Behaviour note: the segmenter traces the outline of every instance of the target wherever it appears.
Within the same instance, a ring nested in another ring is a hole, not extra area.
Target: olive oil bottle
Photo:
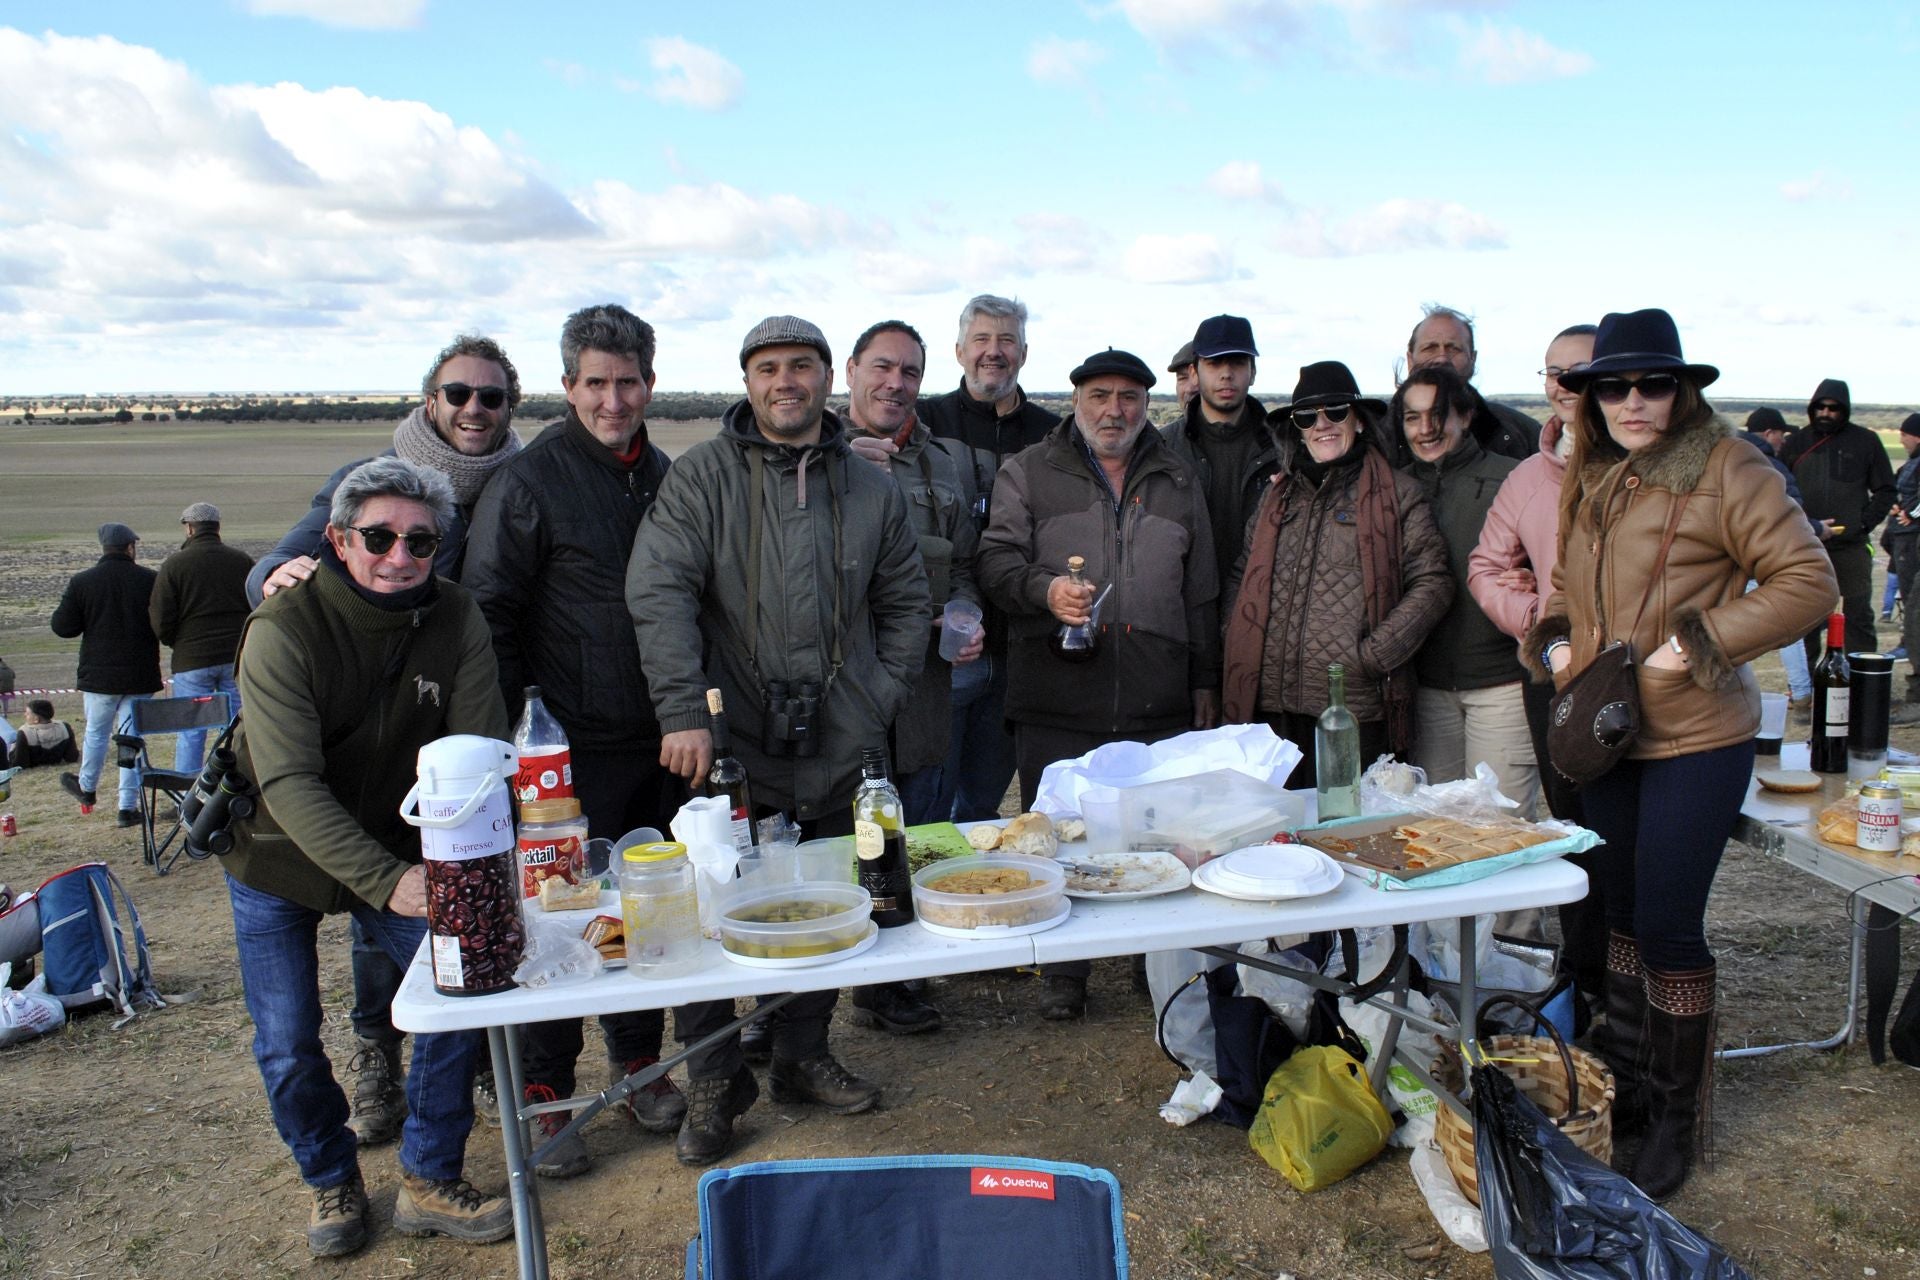
[[[900,795],[889,779],[885,748],[870,748],[863,750],[863,780],[854,799],[853,810],[859,884],[872,897],[872,920],[882,929],[912,923],[914,916],[903,807]]]

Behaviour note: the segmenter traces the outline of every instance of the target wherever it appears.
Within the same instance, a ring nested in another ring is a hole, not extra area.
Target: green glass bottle
[[[1345,705],[1344,670],[1340,663],[1329,666],[1329,703],[1318,719],[1315,732],[1317,814],[1320,821],[1357,816],[1359,812],[1359,783],[1361,768],[1358,723]]]

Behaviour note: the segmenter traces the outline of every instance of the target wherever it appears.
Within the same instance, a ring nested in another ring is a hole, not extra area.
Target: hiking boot
[[[512,1237],[514,1228],[511,1204],[505,1196],[487,1196],[462,1177],[434,1181],[403,1171],[402,1186],[396,1201],[393,1221],[396,1231],[415,1236],[438,1234],[469,1243],[491,1243]]]
[[[817,1103],[836,1114],[855,1114],[872,1109],[879,1099],[880,1087],[851,1073],[827,1051],[796,1062],[773,1061],[769,1075],[770,1094],[777,1103]]]
[[[82,789],[77,773],[61,773],[60,778],[61,786],[79,801],[81,813],[87,815],[92,813],[97,802],[96,792]]]
[[[350,1179],[333,1187],[312,1189],[313,1202],[306,1233],[310,1255],[314,1257],[338,1257],[354,1253],[364,1246],[368,1237],[366,1221],[368,1205],[362,1177],[356,1172]]]
[[[474,1107],[476,1118],[492,1128],[500,1128],[500,1111],[494,1075],[490,1069],[476,1073],[474,1085]]]
[[[1045,1020],[1062,1021],[1079,1019],[1085,1015],[1087,980],[1083,977],[1059,974],[1045,976],[1041,1004],[1041,1015]]]
[[[122,809],[117,812],[117,826],[121,829],[138,827],[141,822],[139,810],[132,810]]]
[[[688,1110],[687,1099],[668,1074],[663,1075],[627,1097],[625,1106],[633,1119],[643,1130],[653,1133],[666,1134],[677,1132]],[[658,1063],[658,1057],[644,1057],[628,1061],[619,1068],[623,1076],[631,1076]]]
[[[749,1063],[765,1063],[771,1060],[772,1046],[772,1033],[769,1020],[764,1016],[756,1016],[743,1025],[740,1032],[740,1047],[744,1060]]]
[[[578,1131],[568,1135],[536,1162],[534,1168],[539,1176],[556,1179],[572,1178],[586,1172],[591,1164],[591,1158]],[[556,1112],[540,1113],[532,1118],[530,1144],[536,1151],[561,1132],[571,1120],[571,1112]],[[524,1096],[527,1102],[552,1102],[558,1100],[558,1094],[549,1086],[538,1083],[525,1085]]]
[[[939,1010],[907,989],[904,983],[892,982],[855,988],[852,993],[851,1020],[857,1025],[898,1035],[912,1035],[936,1030],[942,1025],[942,1016]]]
[[[398,1136],[407,1113],[406,1103],[401,1081],[400,1042],[359,1037],[359,1047],[347,1064],[347,1073],[352,1082],[349,1091],[352,1108],[348,1123],[362,1147],[381,1145]]]
[[[696,1167],[712,1164],[730,1149],[733,1139],[733,1121],[751,1107],[760,1092],[751,1070],[741,1067],[733,1076],[689,1079],[686,1113],[675,1144],[676,1159],[684,1165]]]

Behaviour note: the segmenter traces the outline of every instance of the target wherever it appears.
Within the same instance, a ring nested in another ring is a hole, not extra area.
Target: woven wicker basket
[[[1573,1112],[1561,1047],[1552,1038],[1520,1035],[1496,1035],[1479,1041],[1489,1056],[1577,1147],[1604,1163],[1612,1159],[1611,1112],[1616,1086],[1611,1072],[1600,1058],[1576,1048],[1568,1048],[1578,1086],[1579,1109]],[[1479,1205],[1472,1122],[1448,1106],[1441,1106],[1436,1119],[1436,1137],[1446,1163],[1461,1190],[1473,1204]],[[1463,1069],[1458,1055],[1449,1054],[1435,1060],[1431,1069],[1437,1083],[1457,1094],[1463,1090]]]

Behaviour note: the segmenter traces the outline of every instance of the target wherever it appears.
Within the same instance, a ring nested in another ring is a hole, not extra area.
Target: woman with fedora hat
[[[1328,667],[1344,666],[1347,706],[1359,723],[1363,763],[1389,750],[1405,758],[1413,743],[1414,695],[1410,660],[1447,609],[1455,592],[1445,546],[1425,498],[1413,478],[1394,471],[1383,451],[1385,403],[1362,396],[1348,367],[1334,360],[1302,367],[1290,403],[1267,416],[1279,440],[1278,469],[1248,526],[1239,566],[1224,598],[1233,602],[1226,618],[1223,708],[1229,722],[1265,722],[1304,753],[1297,777],[1314,778],[1314,727],[1329,698]]]
[[[1629,641],[1636,665],[1642,724],[1633,745],[1611,769],[1582,788],[1586,822],[1606,840],[1598,852],[1610,927],[1606,978],[1606,1025],[1595,1041],[1616,1076],[1615,1133],[1646,1132],[1631,1177],[1656,1201],[1672,1195],[1685,1182],[1696,1147],[1707,1150],[1717,970],[1703,930],[1709,889],[1752,773],[1760,699],[1749,662],[1812,628],[1833,606],[1838,588],[1826,555],[1767,459],[1716,415],[1701,393],[1719,370],[1685,360],[1673,319],[1661,309],[1607,315],[1598,325],[1592,362],[1561,375],[1561,384],[1579,396],[1561,502],[1555,589],[1522,646],[1534,674],[1563,686],[1613,640]]]

